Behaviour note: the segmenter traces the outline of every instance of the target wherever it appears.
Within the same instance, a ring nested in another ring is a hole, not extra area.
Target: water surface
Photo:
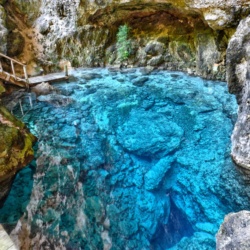
[[[249,208],[249,190],[230,159],[230,137],[236,117],[237,105],[234,97],[228,94],[226,83],[208,81],[182,73],[163,71],[148,72],[144,69],[134,69],[121,72],[107,69],[80,69],[73,72],[75,79],[67,83],[54,85],[56,90],[53,94],[38,97],[31,110],[27,99],[24,106],[25,116],[21,115],[18,106],[14,112],[25,122],[38,139],[33,189],[28,206],[23,208],[24,214],[19,221],[28,227],[32,247],[57,247],[61,249],[152,249],[158,250],[173,249],[215,249],[215,235],[225,215],[230,212]],[[1,211],[0,219],[8,223],[7,204]]]

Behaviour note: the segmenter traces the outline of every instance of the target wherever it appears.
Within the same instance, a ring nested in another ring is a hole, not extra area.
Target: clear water
[[[54,85],[57,91],[51,95],[39,97],[31,110],[27,99],[24,106],[25,116],[21,115],[18,106],[15,111],[38,138],[36,160],[31,165],[31,169],[36,167],[31,197],[27,187],[26,197],[14,188],[5,205],[0,211],[0,222],[11,225],[22,215],[20,222],[24,225],[29,225],[29,231],[33,246],[67,249],[150,249],[160,250],[171,249],[215,249],[215,235],[225,215],[230,212],[249,208],[249,189],[231,161],[230,154],[230,137],[236,116],[237,107],[235,98],[228,94],[226,83],[208,81],[176,72],[160,71],[148,73],[143,69],[136,69],[120,72],[103,69],[80,69],[73,72],[75,78],[70,83]],[[17,204],[13,203],[18,195],[24,197]],[[22,179],[22,173],[16,181]],[[9,213],[10,206],[13,212]]]

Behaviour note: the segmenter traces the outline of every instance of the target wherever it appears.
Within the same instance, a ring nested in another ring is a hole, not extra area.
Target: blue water
[[[209,81],[177,72],[159,71],[148,72],[143,69],[120,71],[104,69],[80,69],[73,72],[74,78],[70,83],[55,84],[55,93],[45,96],[40,96],[31,109],[28,98],[23,98],[25,116],[20,115],[19,106],[15,110],[15,114],[21,118],[38,138],[35,167],[33,187],[31,197],[27,191],[26,200],[16,208],[15,219],[7,212],[15,197],[15,191],[12,192],[4,207],[0,210],[0,222],[14,224],[19,216],[22,225],[28,225],[32,247],[57,247],[68,249],[151,249],[159,250],[174,249],[215,249],[215,235],[225,215],[230,212],[249,208],[249,188],[230,159],[230,137],[236,117],[237,105],[234,96],[228,95],[226,83]]]

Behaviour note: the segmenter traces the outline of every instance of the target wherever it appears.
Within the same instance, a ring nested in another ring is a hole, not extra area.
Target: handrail
[[[16,60],[1,53],[0,52],[0,56],[10,60],[22,66],[26,66],[27,65]]]
[[[0,57],[3,57],[9,60],[10,60],[11,64],[12,74],[11,74],[7,72],[5,73],[7,73],[13,77],[14,77],[15,80],[23,80],[26,84],[27,87],[29,82],[26,66],[27,65],[16,60],[1,53],[0,52]],[[22,78],[16,76],[15,67],[14,68],[14,63],[16,63],[22,66],[23,67],[24,77],[26,78],[22,79]],[[0,60],[0,71],[3,72],[3,68]]]

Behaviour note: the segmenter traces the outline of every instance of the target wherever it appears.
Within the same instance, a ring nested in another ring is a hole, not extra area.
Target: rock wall
[[[226,216],[224,221],[220,228],[220,229],[216,237],[217,242],[217,246],[216,249],[218,250],[235,249],[250,249],[250,240],[249,242],[250,236],[250,212],[248,211],[244,211],[244,210],[237,213],[231,213]]]
[[[20,60],[27,61],[30,65],[29,70],[30,74],[36,74],[40,72],[41,68],[46,71],[58,69],[65,61],[69,61],[73,66],[103,66],[111,64],[121,64],[117,58],[116,37],[118,27],[126,23],[130,28],[129,36],[131,44],[128,64],[139,66],[156,66],[169,69],[187,71],[208,78],[225,80],[225,55],[228,42],[241,18],[248,15],[250,2],[241,0],[237,1],[202,1],[194,0],[184,1],[162,0],[152,1],[144,0],[139,2],[134,0],[122,1],[107,1],[98,0],[94,1],[68,0],[59,1],[37,0],[22,1],[18,0],[13,0],[5,3],[4,7],[8,15],[1,17],[2,21],[7,18],[8,40],[10,46],[8,52],[12,56],[17,55]]]
[[[0,200],[6,197],[8,193],[14,177],[17,172],[22,168],[26,166],[33,157],[33,151],[32,146],[35,140],[35,138],[26,128],[24,124],[16,119],[2,106],[0,106],[0,139],[1,143],[0,148],[0,187],[1,185],[0,194]]]
[[[249,92],[249,85],[250,83],[249,78],[250,74],[249,67],[250,54],[249,47],[250,43],[249,39],[250,33],[249,29],[250,27],[250,17],[242,20],[239,25],[234,35],[230,41],[227,51],[227,74],[229,89],[229,91],[237,96],[239,106],[238,115],[238,119],[233,132],[232,139],[232,156],[235,161],[243,170],[249,177],[250,171],[250,142],[249,131],[250,127],[249,122],[250,114],[249,103],[250,105]]]

